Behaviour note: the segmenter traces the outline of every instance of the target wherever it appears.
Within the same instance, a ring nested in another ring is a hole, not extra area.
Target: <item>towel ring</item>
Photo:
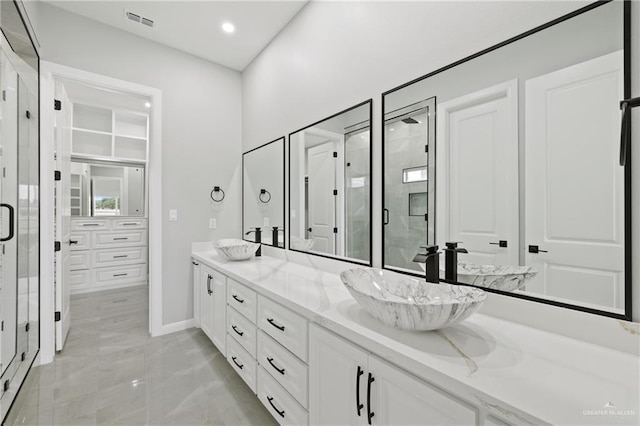
[[[213,201],[216,202],[221,202],[225,197],[225,192],[218,186],[214,186],[214,188],[211,192],[210,196]],[[220,192],[222,193],[222,197],[218,199],[216,199],[213,194],[218,192]]]
[[[260,192],[259,196],[259,200],[263,203],[267,203],[271,200],[271,196],[270,192],[265,189],[261,189]],[[264,199],[265,197],[266,199],[266,200]],[[268,195],[268,199],[267,197]]]

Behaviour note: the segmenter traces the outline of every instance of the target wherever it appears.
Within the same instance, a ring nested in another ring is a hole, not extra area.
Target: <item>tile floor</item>
[[[146,287],[131,288],[72,296],[71,305],[72,326],[64,349],[51,364],[37,367],[32,370],[7,418],[7,424],[49,425],[98,424],[200,425],[205,424],[228,425],[275,424],[274,420],[200,329],[192,329],[154,338],[148,336],[148,295]]]

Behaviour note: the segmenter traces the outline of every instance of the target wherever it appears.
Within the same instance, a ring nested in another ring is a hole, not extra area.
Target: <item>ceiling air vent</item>
[[[154,27],[156,23],[152,20],[148,18],[142,16],[136,13],[126,10],[124,12],[125,18],[131,21],[142,24],[149,27]]]

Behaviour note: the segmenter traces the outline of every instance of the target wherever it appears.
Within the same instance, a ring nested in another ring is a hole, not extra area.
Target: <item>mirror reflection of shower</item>
[[[384,133],[385,131],[384,200],[383,220],[384,226],[384,266],[411,272],[421,272],[419,265],[413,262],[413,257],[425,246],[435,242],[433,220],[435,211],[434,200],[435,181],[434,177],[435,163],[434,147],[435,139],[435,97],[394,109],[385,115]]]

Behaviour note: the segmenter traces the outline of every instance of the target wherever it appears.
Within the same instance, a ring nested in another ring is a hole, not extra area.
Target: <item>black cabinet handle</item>
[[[270,404],[275,411],[283,418],[285,417],[285,412],[283,409],[282,411],[278,410],[276,406],[272,402],[274,398],[269,396],[267,396],[267,399]]]
[[[283,331],[285,330],[285,326],[280,326],[275,323],[273,319],[274,318],[268,318],[267,320],[271,325],[280,330]]]
[[[212,294],[211,285],[211,281],[212,277],[209,273],[207,279],[207,291],[210,296]]]
[[[128,237],[116,237],[118,238],[113,238],[113,241],[124,240],[128,240]]]
[[[78,244],[78,241],[76,240],[69,240],[69,245],[73,245]]]
[[[115,259],[118,258],[126,258],[129,256],[127,255],[117,255],[112,257]]]
[[[240,303],[244,303],[244,299],[240,299],[236,296],[238,295],[232,295],[233,299],[234,299],[238,302]]]
[[[238,335],[243,336],[244,332],[241,332],[237,330],[236,325],[232,325],[232,328]]]
[[[244,365],[240,364],[236,361],[237,358],[236,357],[232,357],[232,360],[236,365],[239,369],[243,369]]]
[[[389,218],[389,210],[385,208],[383,210],[383,225],[388,225],[390,221]]]
[[[371,419],[373,418],[375,414],[371,409],[371,385],[375,380],[371,373],[368,373],[368,379],[367,398],[367,402],[368,424],[372,425]]]
[[[285,369],[283,368],[281,369],[276,366],[273,362],[273,358],[267,357],[267,360],[275,370],[279,372],[280,374],[285,375]]]
[[[138,225],[142,223],[130,222],[128,223],[122,223],[123,226],[129,226]]]
[[[11,240],[14,236],[14,222],[15,212],[13,206],[3,203],[1,205],[0,203],[0,208],[3,207],[8,209],[9,213],[9,232],[7,236],[0,239],[2,242]]]
[[[98,223],[86,223],[81,225],[84,227],[87,226],[100,226],[100,224]]]
[[[491,242],[488,244],[493,245],[497,245],[502,248],[504,248],[508,247],[508,241],[504,240],[500,240],[497,242]]]
[[[360,378],[364,373],[363,369],[359,366],[357,367],[356,382],[356,400],[357,414],[360,418],[361,414],[361,410],[364,406],[364,405],[360,403]]]
[[[113,277],[125,276],[129,275],[126,273],[123,273],[119,274],[114,274]]]
[[[547,252],[549,251],[540,249],[539,246],[535,245],[529,245],[528,248],[528,252],[531,253],[535,254],[540,253],[549,253]]]

